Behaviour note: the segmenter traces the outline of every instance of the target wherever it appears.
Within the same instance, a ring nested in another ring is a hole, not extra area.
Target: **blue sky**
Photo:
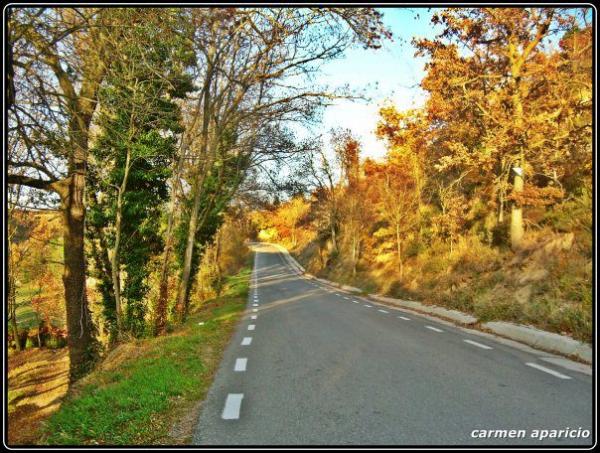
[[[382,8],[384,22],[393,33],[393,41],[387,42],[378,50],[358,48],[349,50],[343,58],[332,61],[323,66],[322,82],[335,86],[348,84],[350,88],[365,89],[371,99],[367,102],[339,101],[325,110],[322,123],[317,132],[324,133],[335,127],[350,128],[363,144],[363,157],[382,157],[385,153],[384,144],[375,138],[374,131],[378,118],[378,108],[386,102],[391,102],[401,110],[421,106],[425,99],[425,93],[417,86],[424,75],[424,59],[414,56],[415,49],[411,43],[413,37],[433,37],[439,30],[434,29],[430,21],[433,12],[426,8]]]

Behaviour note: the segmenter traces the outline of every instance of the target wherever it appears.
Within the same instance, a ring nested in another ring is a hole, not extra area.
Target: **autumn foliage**
[[[443,32],[434,39],[413,40],[417,55],[427,57],[426,74],[420,86],[429,94],[423,108],[400,112],[392,103],[381,107],[375,132],[388,146],[384,160],[358,159],[361,144],[350,133],[333,135],[340,176],[333,187],[318,186],[309,196],[297,197],[269,211],[262,211],[256,227],[291,248],[311,272],[369,289],[477,313],[481,319],[504,319],[528,323],[587,340],[591,338],[591,265],[592,71],[592,28],[578,12],[544,8],[449,8],[432,16]],[[329,214],[334,199],[334,215]]]

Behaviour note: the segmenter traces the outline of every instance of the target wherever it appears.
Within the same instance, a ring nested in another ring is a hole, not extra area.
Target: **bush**
[[[422,253],[426,250],[426,247],[420,239],[416,238],[410,241],[409,241],[405,248],[404,252],[404,256],[407,258],[415,257]]]
[[[479,274],[486,271],[496,269],[499,263],[499,257],[497,251],[481,243],[480,239],[473,237],[468,237],[461,240],[457,248],[456,253],[458,257],[455,263],[454,270],[470,274]]]
[[[66,339],[62,337],[52,336],[46,340],[45,345],[47,348],[52,349],[59,349],[65,347],[67,344]]]
[[[29,349],[37,347],[39,347],[38,340],[37,342],[37,337],[34,337],[28,336],[26,340],[25,347],[25,349]]]
[[[491,230],[492,240],[492,245],[497,247],[501,247],[509,244],[510,236],[510,227],[509,222],[505,221],[501,223],[497,223]]]

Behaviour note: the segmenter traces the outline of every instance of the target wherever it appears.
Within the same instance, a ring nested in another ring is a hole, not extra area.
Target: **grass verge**
[[[190,441],[191,429],[177,430],[172,427],[183,418],[194,420],[198,409],[198,402],[204,398],[209,388],[223,352],[244,309],[247,297],[250,268],[244,268],[239,274],[229,277],[223,296],[206,302],[181,328],[164,337],[141,340],[123,345],[113,351],[103,362],[102,366],[78,384],[70,393],[59,409],[45,424],[42,442],[49,445],[160,445],[184,444]],[[194,421],[187,423],[193,428]]]

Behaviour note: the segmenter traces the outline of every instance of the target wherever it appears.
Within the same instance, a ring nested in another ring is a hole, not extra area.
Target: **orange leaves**
[[[542,188],[531,185],[526,185],[522,192],[512,192],[507,198],[515,202],[519,206],[528,206],[532,207],[543,206],[549,206],[561,201],[564,198],[565,194],[564,190],[553,186],[542,187]]]
[[[51,272],[47,271],[38,278],[36,282],[39,288],[38,292],[31,300],[31,304],[33,308],[44,321],[49,325],[62,325],[65,317],[63,299],[64,297],[62,284]]]
[[[349,185],[353,185],[357,183],[359,172],[359,157],[361,148],[360,143],[353,135],[349,129],[335,129],[331,131],[331,141],[341,167]]]
[[[423,111],[419,110],[408,110],[400,113],[395,106],[384,106],[379,111],[380,119],[377,124],[376,131],[377,137],[386,140],[390,149],[396,152],[400,151],[416,155],[422,154],[427,143],[429,128]]]

